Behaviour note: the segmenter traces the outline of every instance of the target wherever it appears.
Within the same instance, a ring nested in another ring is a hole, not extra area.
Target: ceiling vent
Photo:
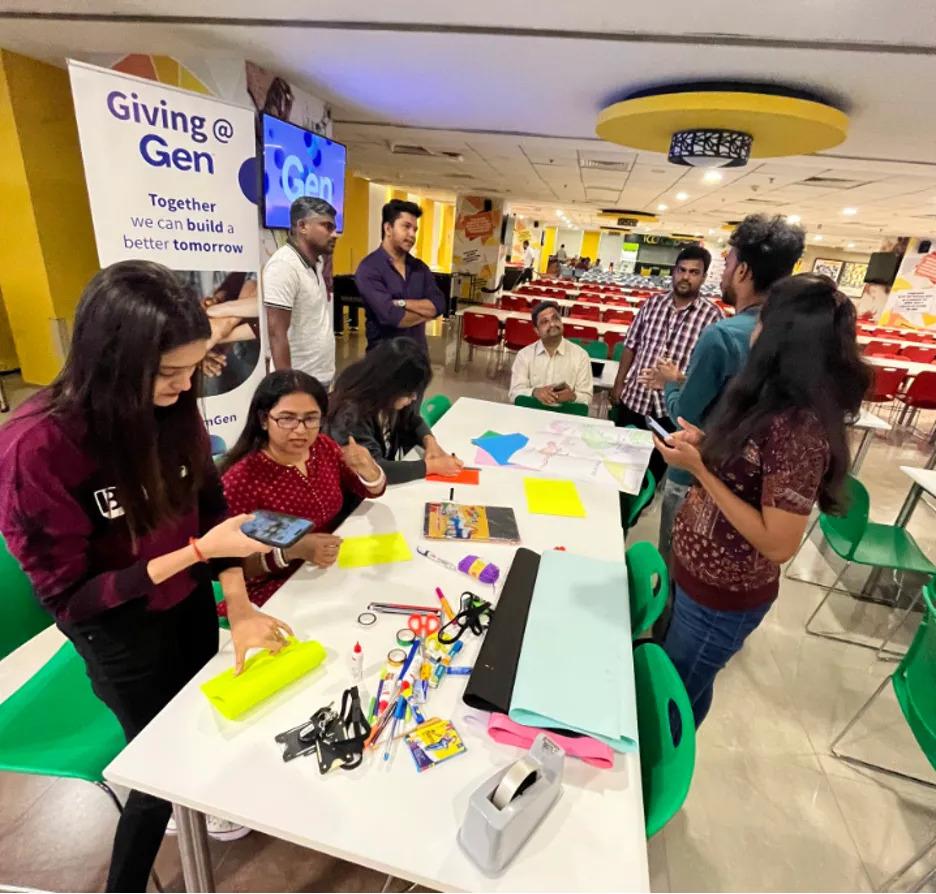
[[[861,185],[865,185],[865,182],[851,179],[834,177],[813,176],[801,181],[797,185],[830,189],[850,189]]]
[[[395,155],[400,155],[446,159],[453,161],[461,162],[464,160],[462,154],[456,151],[440,150],[433,150],[421,145],[413,144],[391,143],[391,153]]]
[[[580,166],[583,169],[591,169],[600,171],[617,172],[629,172],[632,166],[632,161],[616,161],[586,158],[581,161]]]

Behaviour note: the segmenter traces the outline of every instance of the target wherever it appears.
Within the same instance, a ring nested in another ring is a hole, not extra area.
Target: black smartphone
[[[646,415],[645,420],[650,431],[657,435],[662,441],[668,445],[670,444],[669,439],[672,433],[663,428],[657,421],[648,415]]]
[[[253,513],[254,518],[244,523],[241,527],[242,532],[254,539],[265,544],[281,548],[286,548],[293,545],[306,534],[314,530],[314,523],[306,519],[286,514],[265,510],[258,510]]]

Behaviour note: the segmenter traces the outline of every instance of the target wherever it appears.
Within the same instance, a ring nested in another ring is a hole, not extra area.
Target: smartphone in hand
[[[306,519],[286,514],[265,510],[258,510],[253,513],[254,518],[244,523],[241,527],[242,532],[253,539],[265,544],[280,548],[287,548],[293,545],[305,535],[314,529],[314,523]]]
[[[662,441],[669,446],[670,444],[670,437],[672,433],[663,428],[655,419],[648,415],[645,415],[645,420],[650,431],[654,433]]]

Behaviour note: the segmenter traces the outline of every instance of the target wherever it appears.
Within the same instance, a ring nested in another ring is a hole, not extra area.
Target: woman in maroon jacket
[[[218,628],[211,581],[217,575],[225,594],[238,670],[251,647],[281,648],[288,626],[256,610],[248,600],[240,558],[269,549],[239,531],[246,516],[229,518],[191,381],[205,355],[210,329],[206,314],[166,268],[149,262],[127,261],[102,270],[87,285],[78,307],[69,358],[56,382],[26,403],[0,431],[0,531],[32,582],[38,597],[85,661],[93,689],[117,716],[129,742],[218,650]],[[167,802],[132,791],[117,827],[107,890],[143,892],[172,809]]]

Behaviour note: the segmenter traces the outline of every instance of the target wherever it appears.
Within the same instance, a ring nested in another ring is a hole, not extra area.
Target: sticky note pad
[[[535,514],[540,514],[582,518],[586,517],[586,512],[573,481],[536,478],[525,478],[524,483],[528,512]]]
[[[457,484],[478,485],[480,473],[478,469],[474,468],[463,468],[457,475],[448,477],[436,474],[430,474],[426,476],[426,480],[451,484]]]
[[[341,543],[338,556],[338,565],[342,568],[352,568],[407,561],[414,558],[406,540],[400,531],[388,534],[372,535],[345,538]]]

